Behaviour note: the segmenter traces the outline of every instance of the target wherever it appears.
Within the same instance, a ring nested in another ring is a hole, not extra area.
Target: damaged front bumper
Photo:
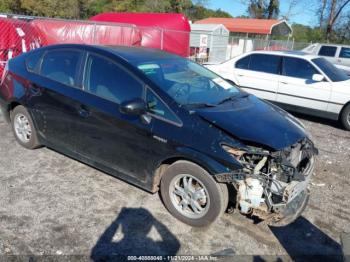
[[[271,153],[265,150],[254,150],[254,152],[247,152],[240,151],[240,155],[233,156],[242,163],[243,168],[229,173],[215,175],[216,180],[221,183],[232,183],[237,192],[236,205],[241,213],[256,216],[274,226],[281,226],[286,225],[294,221],[303,211],[308,203],[309,195],[308,187],[314,170],[315,162],[315,155],[319,154],[311,141],[305,139],[286,149],[278,152]]]

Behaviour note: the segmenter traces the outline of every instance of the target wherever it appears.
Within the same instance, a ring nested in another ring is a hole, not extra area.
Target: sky
[[[298,23],[306,25],[313,26],[317,24],[317,18],[315,14],[316,7],[319,0],[297,0],[298,4],[292,9],[290,19],[290,23]],[[247,4],[243,3],[249,1],[245,0],[209,0],[209,8],[216,9],[220,8],[225,11],[229,13],[233,16],[247,15]],[[280,0],[280,15],[285,15],[288,11],[291,0]]]

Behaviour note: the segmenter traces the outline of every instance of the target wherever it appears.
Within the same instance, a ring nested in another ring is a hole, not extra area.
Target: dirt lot
[[[0,255],[82,255],[86,258],[95,258],[100,255],[117,254],[161,254],[206,255],[224,251],[232,254],[261,256],[278,255],[285,259],[295,259],[302,255],[340,255],[340,233],[349,232],[350,208],[349,172],[350,168],[350,133],[342,130],[332,122],[302,117],[301,119],[313,136],[320,151],[315,174],[312,182],[310,203],[303,216],[291,225],[281,228],[270,228],[264,224],[255,224],[250,220],[238,214],[231,215],[226,214],[211,227],[205,230],[191,228],[177,221],[164,208],[157,194],[153,195],[46,148],[30,151],[20,147],[15,141],[9,127],[0,119]]]

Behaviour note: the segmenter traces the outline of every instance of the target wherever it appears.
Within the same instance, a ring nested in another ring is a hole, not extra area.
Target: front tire
[[[343,109],[341,114],[340,119],[342,125],[346,130],[350,131],[350,104],[348,105]]]
[[[19,144],[28,149],[34,149],[39,147],[40,145],[38,139],[36,130],[31,117],[29,113],[26,108],[20,105],[16,107],[15,107],[11,113],[11,123],[13,132],[16,139]]]
[[[174,163],[167,168],[162,178],[161,185],[161,195],[165,206],[172,215],[181,221],[191,226],[198,227],[202,227],[207,226],[214,222],[225,210],[228,204],[228,195],[227,186],[224,184],[218,184],[208,172],[199,166],[188,161],[181,160]]]

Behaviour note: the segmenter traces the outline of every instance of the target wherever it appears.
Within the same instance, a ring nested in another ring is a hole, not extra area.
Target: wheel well
[[[155,193],[156,192],[159,190],[159,185],[161,181],[162,177],[168,166],[169,166],[180,160],[187,161],[197,165],[205,170],[210,174],[214,173],[212,172],[210,172],[207,167],[203,166],[202,164],[195,160],[189,158],[183,157],[173,157],[164,160],[159,164],[154,173],[152,188],[151,192]]]
[[[338,120],[339,119],[341,119],[342,114],[346,107],[348,107],[350,105],[350,101],[348,101],[342,108],[339,114]]]
[[[11,102],[8,106],[7,110],[7,114],[6,117],[9,122],[10,122],[11,116],[11,110],[12,112],[14,108],[22,104],[18,103],[19,102]]]
[[[171,158],[164,160],[159,164],[154,173],[154,176],[152,186],[152,192],[154,193],[158,191],[160,182],[163,175],[168,166],[180,160],[186,160],[186,159],[178,157],[174,157],[172,158]]]

